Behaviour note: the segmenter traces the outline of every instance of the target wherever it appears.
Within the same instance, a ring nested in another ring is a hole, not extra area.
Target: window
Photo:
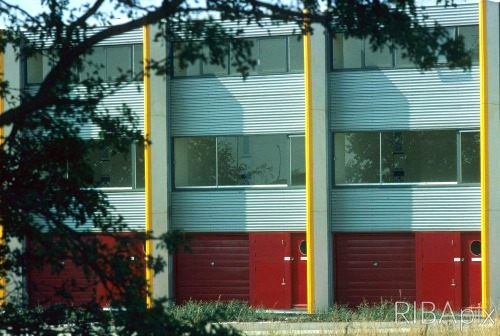
[[[403,57],[404,50],[396,49],[392,51],[386,46],[381,50],[373,51],[371,48],[367,39],[364,40],[351,37],[346,38],[344,33],[338,33],[334,35],[332,46],[332,66],[333,70],[340,69],[381,68],[404,67],[412,67],[414,66],[407,58]],[[479,61],[479,38],[478,25],[469,26],[445,27],[448,32],[450,37],[462,36],[464,40],[466,49],[472,52],[472,64],[477,65]],[[445,56],[438,56],[438,63],[446,63]]]
[[[346,184],[438,183],[479,183],[479,132],[473,131],[435,130],[437,131],[399,131],[338,133],[334,135],[335,167],[335,184],[339,185]]]
[[[298,186],[304,185],[305,164],[303,136],[289,136],[282,134],[277,135],[224,136],[220,137],[191,137],[174,139],[174,183],[176,188],[187,187],[212,187],[281,185]]]
[[[101,46],[95,47],[92,54],[86,56],[84,62],[84,69],[80,75],[80,80],[84,80],[90,78],[100,78],[105,81],[114,80],[121,76],[125,76],[129,80],[142,80],[139,75],[142,73],[142,44],[135,44],[133,45]]]
[[[119,151],[112,146],[108,145],[101,141],[92,141],[90,150],[87,159],[93,170],[93,174],[94,178],[93,182],[96,187],[103,188],[144,188],[144,148],[142,144],[131,145],[128,151],[122,152]]]
[[[277,36],[246,39],[252,44],[251,49],[251,58],[257,61],[257,65],[254,69],[248,64],[250,74],[263,74],[276,73],[299,72],[303,72],[303,49],[301,36],[297,35],[291,36]],[[177,42],[177,47],[174,46],[173,60],[174,68],[174,76],[227,75],[239,75],[238,69],[232,64],[235,62],[234,55],[234,51],[228,45],[225,65],[216,65],[197,60],[192,63],[185,59],[187,67],[181,68],[180,61],[181,50],[187,46],[199,46],[202,50],[204,56],[209,59],[209,48],[206,46],[201,46],[201,42]]]
[[[37,53],[32,56],[26,59],[26,84],[39,84],[43,81],[44,75],[44,70],[43,57],[41,53]]]

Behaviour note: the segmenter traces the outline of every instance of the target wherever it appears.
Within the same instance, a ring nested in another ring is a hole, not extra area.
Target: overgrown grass
[[[225,322],[245,322],[268,321],[318,322],[341,322],[364,321],[395,321],[395,305],[393,302],[383,301],[379,304],[373,305],[364,302],[355,309],[349,308],[343,305],[335,305],[330,309],[312,314],[306,314],[299,311],[282,312],[278,313],[268,310],[260,308],[250,308],[246,302],[237,301],[221,302],[202,302],[190,301],[170,308],[171,312],[176,318],[183,319],[188,319],[196,321],[203,320],[212,315],[225,316]],[[413,312],[410,306],[409,316],[413,316]]]

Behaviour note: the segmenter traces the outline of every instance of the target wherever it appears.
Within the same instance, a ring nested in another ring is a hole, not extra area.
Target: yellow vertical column
[[[481,206],[481,242],[482,246],[481,250],[482,264],[482,279],[481,283],[482,287],[482,308],[489,311],[490,307],[489,264],[489,197],[489,183],[488,160],[488,93],[487,38],[487,24],[486,20],[487,6],[486,0],[479,0],[479,34],[480,80],[480,144]]]
[[[147,140],[151,140],[151,86],[150,73],[148,68],[148,64],[150,57],[150,29],[147,24],[143,29],[143,49],[144,91],[144,135]],[[144,155],[145,159],[145,205],[146,231],[148,235],[152,232],[152,188],[151,165],[151,148],[149,142],[145,146],[145,151]],[[151,308],[153,293],[153,270],[146,266],[146,282],[148,287],[147,306]],[[149,260],[152,253],[153,243],[151,239],[147,239],[145,244],[146,260]]]
[[[304,60],[305,108],[305,151],[306,173],[306,230],[307,252],[307,306],[308,313],[313,313],[315,304],[314,283],[314,234],[313,211],[313,160],[312,127],[312,98],[311,63],[311,34],[309,30],[310,23],[306,17],[304,20],[304,28],[306,32],[303,36]],[[308,12],[306,11],[303,13],[307,16]]]

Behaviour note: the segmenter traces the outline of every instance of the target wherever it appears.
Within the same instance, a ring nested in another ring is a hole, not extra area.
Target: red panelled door
[[[465,307],[479,307],[481,300],[481,248],[479,232],[417,232],[416,237],[417,265],[417,302],[431,302],[426,306],[429,310],[432,302],[438,310],[451,307],[455,311]],[[449,307],[445,307],[448,302]]]
[[[480,232],[462,232],[462,256],[463,260],[462,271],[463,286],[462,287],[462,307],[481,307],[481,249]]]
[[[307,304],[306,293],[306,270],[307,260],[305,254],[305,233],[277,232],[270,232],[268,233],[250,233],[250,302],[252,306],[259,307],[259,306],[271,309],[289,309],[295,306],[304,306]]]

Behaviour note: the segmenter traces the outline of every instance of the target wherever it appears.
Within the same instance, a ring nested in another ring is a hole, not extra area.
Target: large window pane
[[[37,53],[32,56],[27,58],[26,63],[27,76],[26,78],[27,84],[40,84],[43,79],[43,57],[41,53]]]
[[[106,47],[106,61],[107,79],[115,79],[125,74],[130,78],[132,67],[132,59],[131,46],[127,45],[128,46],[122,46]]]
[[[286,44],[286,37],[280,37],[278,38],[270,38],[260,39],[259,50],[259,57],[260,71],[267,72],[285,72],[287,69]]]
[[[133,66],[134,76],[136,77],[142,73],[143,69],[143,45],[141,44],[136,44],[134,45],[133,46]]]
[[[361,39],[351,38],[346,39],[344,33],[338,33],[333,40],[333,69],[356,68],[362,68],[362,51],[363,42]]]
[[[463,36],[466,50],[471,51],[472,55],[472,64],[478,64],[479,60],[479,28],[477,24],[472,26],[462,26],[458,27],[458,32],[460,36]]]
[[[456,135],[456,131],[409,131],[407,132],[382,132],[382,181],[390,183],[419,182],[457,182],[457,168]]]
[[[288,52],[289,56],[289,71],[303,71],[304,66],[303,43],[302,36],[298,35],[293,36],[288,36],[288,44],[289,48]]]
[[[132,173],[131,154],[130,149],[125,152],[119,152],[113,147],[102,142],[92,144],[94,145],[88,156],[89,163],[92,167],[94,176],[94,182],[97,187],[109,188],[126,187],[132,187]]]
[[[144,152],[145,148],[143,143],[140,143],[135,145],[135,187],[138,188],[144,188],[145,186],[145,165]]]
[[[214,137],[194,137],[192,138],[178,138],[174,139],[174,183],[176,187],[197,186],[216,186],[216,142]]]
[[[291,186],[305,186],[305,174],[306,170],[305,163],[305,136],[294,136],[290,138],[290,151],[291,173]]]
[[[188,60],[184,58],[185,67],[181,67],[181,57],[183,57],[181,52],[186,49],[192,49],[193,46],[197,48],[201,45],[197,43],[187,43],[179,42],[174,44],[174,63],[173,61],[174,75],[177,76],[196,76],[200,75],[201,69],[201,63],[199,59],[192,63]]]
[[[380,156],[379,137],[379,132],[366,132],[362,133],[337,133],[334,138],[335,154],[335,184],[364,183],[380,183],[380,164],[379,160]]]
[[[228,64],[229,58],[229,48],[228,46],[224,57],[224,65],[220,65],[212,64],[210,62],[210,52],[209,47],[205,45],[203,49],[203,52],[206,58],[207,58],[207,62],[203,63],[202,66],[202,71],[204,75],[227,75],[229,70]]]
[[[479,132],[462,132],[461,135],[461,161],[462,183],[480,183],[480,145]]]
[[[365,67],[392,67],[392,53],[388,47],[385,47],[381,50],[374,51],[372,50],[368,40],[365,40],[364,52],[365,58]]]
[[[105,66],[106,52],[104,47],[95,47],[91,55],[85,56],[84,65],[84,70],[80,75],[80,79],[82,80],[90,78],[99,78],[106,81],[106,71]]]
[[[256,185],[287,184],[289,175],[288,142],[286,135],[273,135],[271,136],[250,136],[228,137],[219,137],[217,145],[218,182],[220,186],[241,185]]]
[[[395,52],[395,67],[414,67],[414,65],[407,57],[403,57],[402,54],[403,54],[403,50],[399,49],[396,49]]]
[[[257,39],[246,39],[241,42],[247,42],[251,44],[250,49],[250,55],[247,57],[251,60],[257,62],[258,58],[258,46]],[[236,51],[233,49],[235,48],[232,44],[230,52],[230,74],[236,75],[240,74],[237,68],[236,63],[237,59],[236,58]],[[247,62],[243,62],[242,66],[247,67],[250,74],[256,74],[256,68],[254,68]],[[246,55],[246,52],[242,53]]]

